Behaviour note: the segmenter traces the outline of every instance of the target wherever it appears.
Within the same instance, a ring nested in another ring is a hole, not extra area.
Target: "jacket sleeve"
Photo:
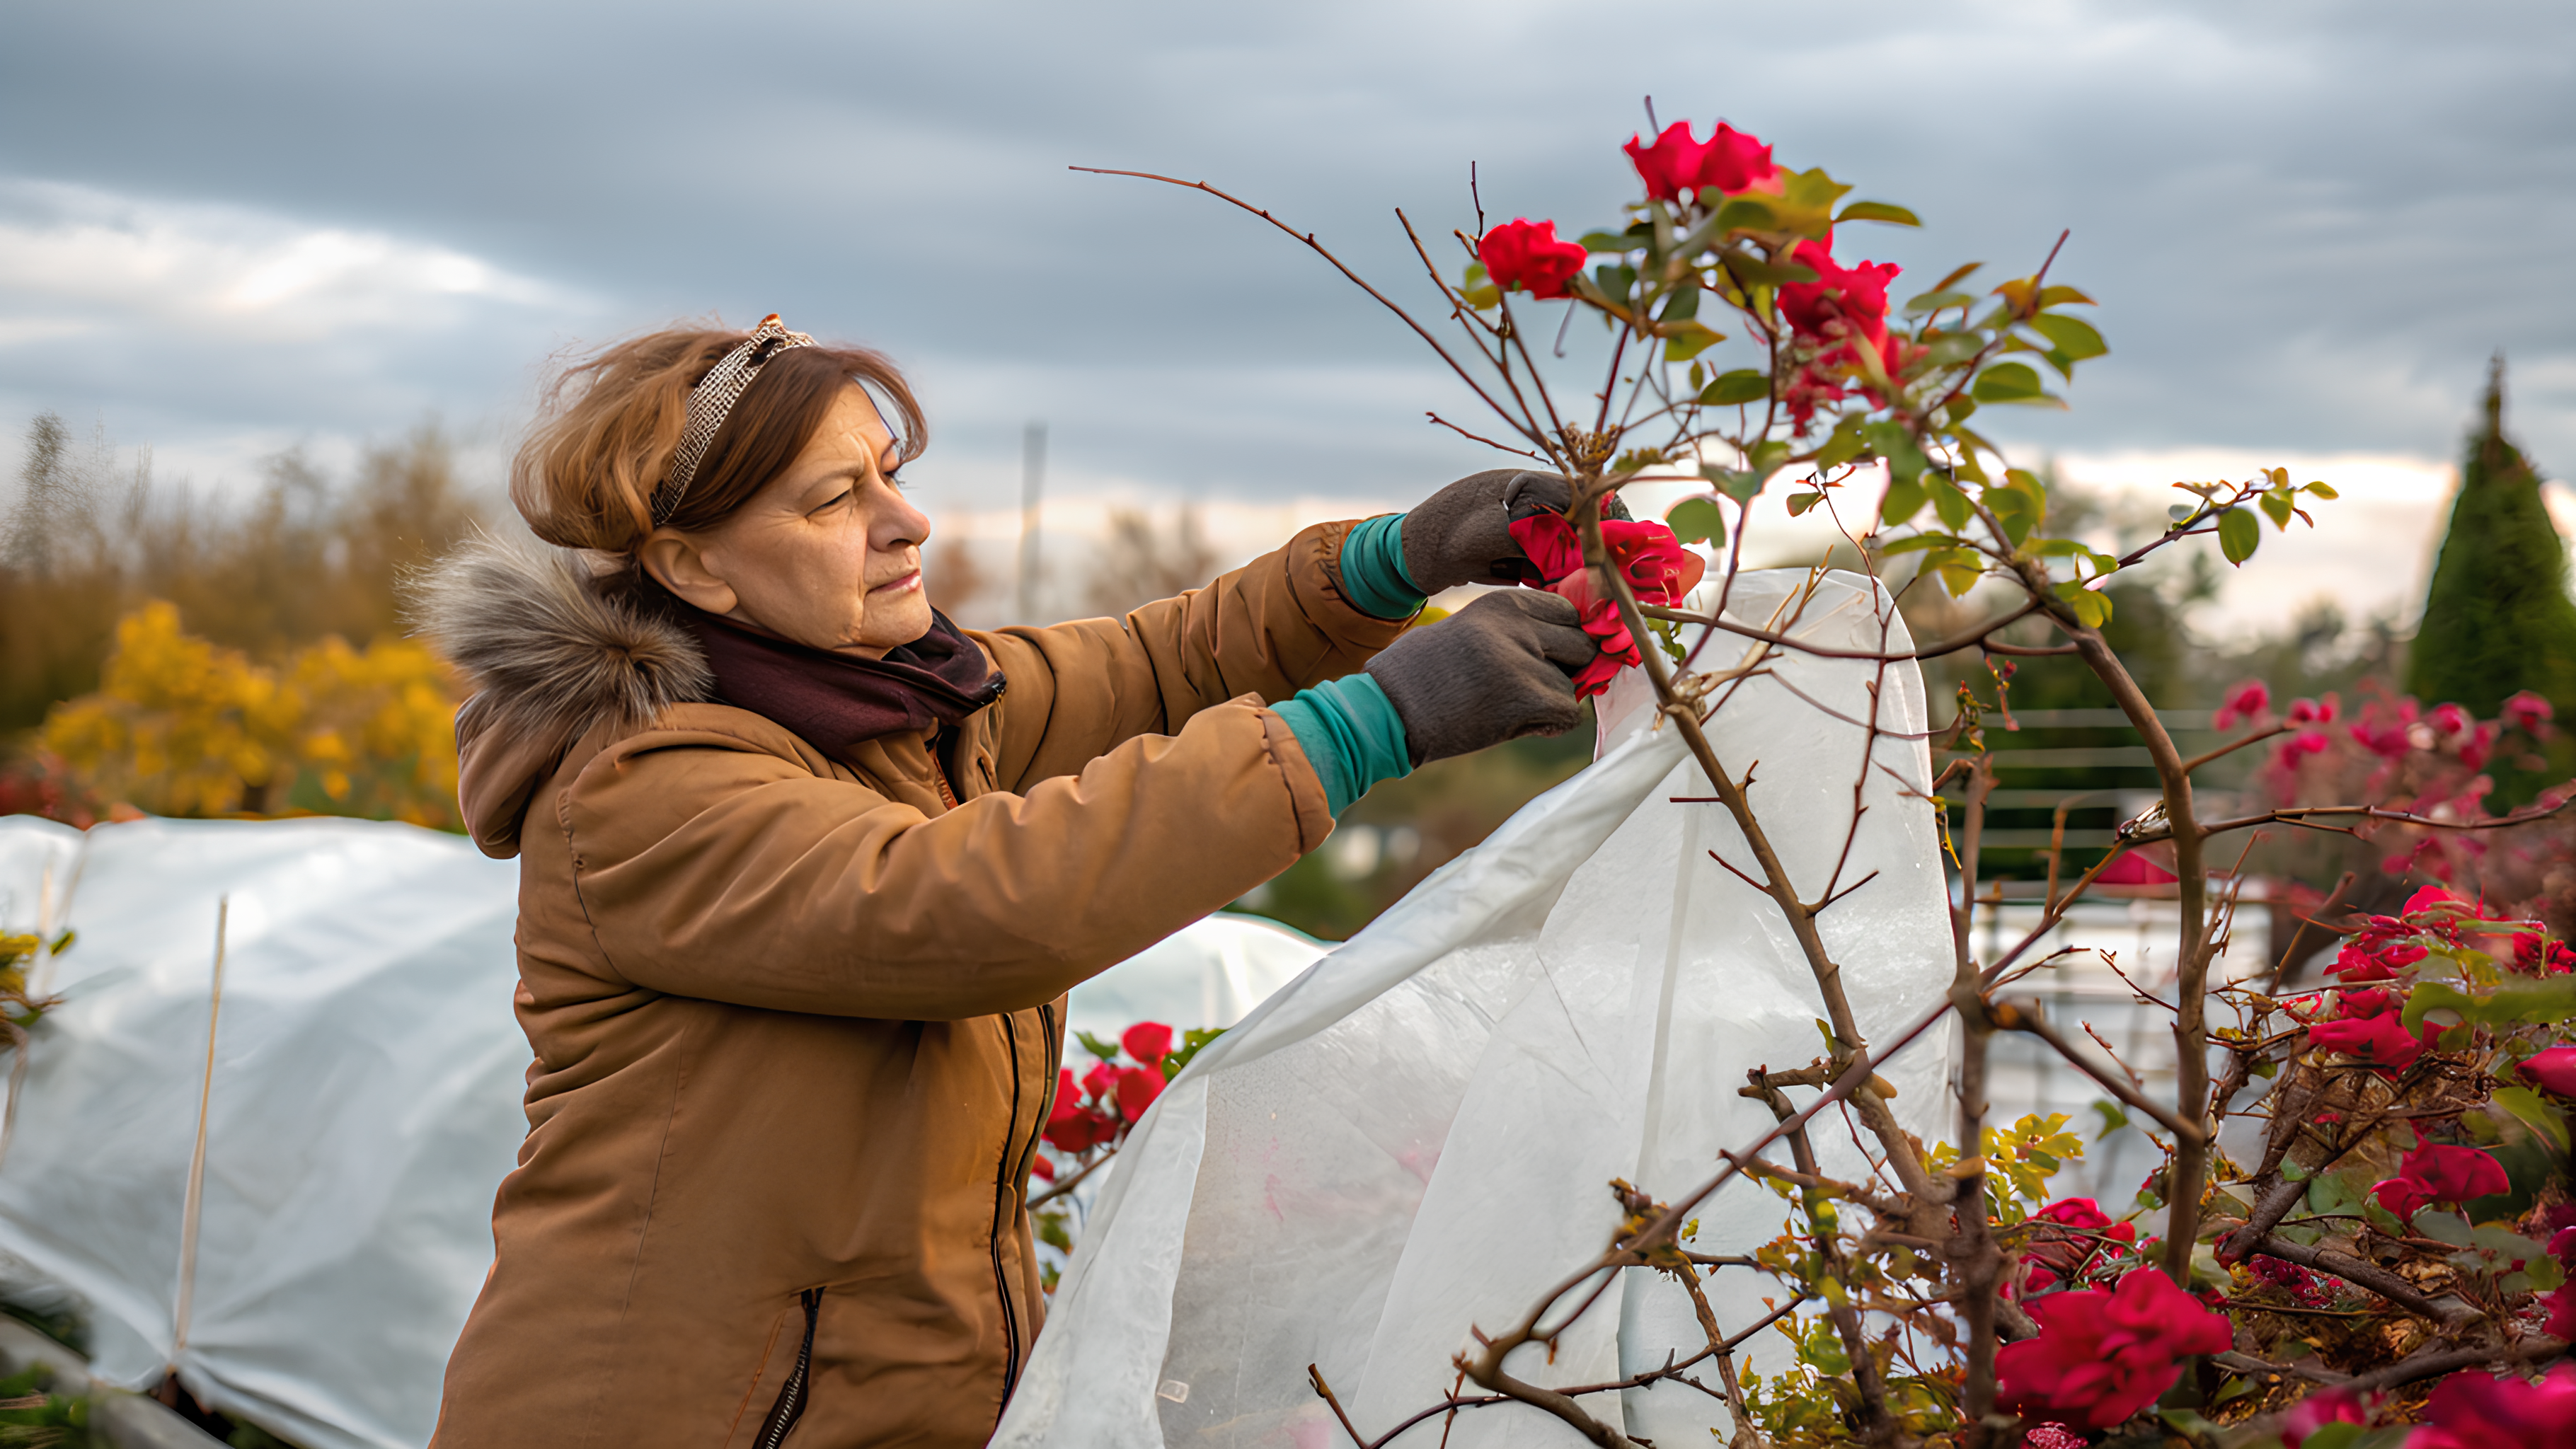
[[[713,728],[660,730],[618,742],[583,767],[558,802],[583,907],[609,969],[633,985],[665,993],[787,1011],[909,1020],[958,1019],[1037,1006],[1231,900],[1317,845],[1332,827],[1317,777],[1284,722],[1253,699],[1200,708],[1175,736],[1142,735],[1020,794],[989,793],[935,817],[846,779],[819,775],[786,744]]]
[[[1008,693],[993,708],[993,764],[1000,789],[1023,790],[1033,782],[1082,771],[1089,761],[1141,735],[1177,733],[1197,712],[1248,694],[1273,704],[1310,685],[1352,673],[1401,633],[1407,621],[1375,619],[1347,601],[1338,572],[1339,552],[1353,522],[1310,526],[1281,548],[1190,592],[1142,606],[1121,620],[1097,619],[978,636],[1009,680]]]

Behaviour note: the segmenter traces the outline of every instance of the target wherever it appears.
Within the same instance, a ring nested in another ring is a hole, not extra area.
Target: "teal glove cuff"
[[[1406,776],[1413,770],[1404,728],[1398,713],[1374,678],[1363,672],[1309,688],[1272,708],[1289,726],[1323,783],[1330,812],[1337,817],[1378,781]]]
[[[1344,592],[1351,602],[1363,612],[1379,619],[1407,619],[1421,607],[1426,596],[1403,567],[1402,513],[1374,517],[1356,525],[1345,538],[1339,562]]]

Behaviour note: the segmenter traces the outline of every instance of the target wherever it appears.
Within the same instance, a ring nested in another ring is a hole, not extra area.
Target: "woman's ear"
[[[737,593],[716,571],[697,540],[676,530],[665,528],[656,530],[643,544],[638,555],[640,563],[667,591],[704,613],[720,616],[730,615],[739,604]]]

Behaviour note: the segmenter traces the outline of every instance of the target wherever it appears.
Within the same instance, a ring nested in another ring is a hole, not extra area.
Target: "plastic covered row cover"
[[[1601,1254],[1621,1218],[1611,1178],[1677,1197],[1774,1124],[1768,1109],[1737,1094],[1750,1068],[1802,1066],[1821,1052],[1819,992],[1777,906],[1710,858],[1753,869],[1743,841],[1708,785],[1632,670],[1602,698],[1599,762],[1528,806],[1197,1056],[1137,1128],[1100,1196],[995,1444],[1009,1446],[1277,1445],[1316,1449],[1344,1438],[1306,1379],[1315,1364],[1366,1437],[1379,1435],[1448,1394],[1473,1327],[1516,1323],[1546,1287]],[[1946,892],[1933,811],[1921,681],[1914,664],[1787,653],[1717,688],[1709,729],[1721,761],[1742,780],[1804,899],[1845,891],[1820,922],[1865,1036],[1881,1041],[1938,1002],[1952,973]],[[1649,1270],[1630,1270],[1548,1347],[1524,1348],[1507,1365],[1521,1379],[1560,1388],[1618,1380],[1704,1344],[1683,1289]],[[1820,645],[1870,654],[1911,649],[1886,591],[1859,575],[1777,571],[1737,576],[1728,616]],[[1586,1401],[1632,1436],[1685,1445],[1730,1428],[1715,1396],[1669,1383]],[[1741,1254],[1777,1236],[1788,1214],[1770,1190],[1738,1180],[1698,1209],[1694,1251]],[[1947,1035],[1933,1034],[1880,1069],[1909,1128],[1931,1141],[1946,1134]],[[1471,1446],[1564,1444],[1569,1430],[1540,1411],[1509,1404],[1431,1420],[1403,1441]],[[1751,1269],[1720,1269],[1706,1289],[1730,1332],[1758,1323],[1780,1285]],[[1849,1178],[1868,1171],[1850,1134],[1819,1118],[1824,1171]],[[1694,665],[1723,674],[1751,661],[1747,638],[1718,634]],[[1747,1344],[1757,1366],[1786,1359],[1767,1333]]]
[[[492,1261],[491,1204],[527,1130],[520,1106],[530,1051],[512,1012],[517,866],[484,858],[461,838],[400,825],[350,821],[147,821],[78,831],[31,817],[0,817],[0,929],[77,929],[72,948],[35,968],[31,985],[66,999],[35,1028],[27,1075],[0,1128],[0,1295],[19,1303],[74,1305],[91,1326],[93,1371],[118,1386],[149,1389],[173,1369],[200,1402],[312,1449],[422,1446],[434,1427],[445,1361]],[[1225,1026],[1320,955],[1319,943],[1251,917],[1203,920],[1076,991],[1073,1022],[1105,1036],[1141,1019]],[[202,1093],[207,1123],[186,1342],[177,1341],[185,1216]],[[219,903],[226,954],[220,1012],[212,1013]],[[208,1074],[209,1013],[218,1017]]]

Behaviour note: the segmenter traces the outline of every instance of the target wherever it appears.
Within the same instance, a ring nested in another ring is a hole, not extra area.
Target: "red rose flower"
[[[1582,626],[1601,652],[1573,677],[1579,699],[1601,693],[1620,669],[1642,663],[1637,645],[1618,614],[1615,598],[1596,594],[1582,559],[1580,540],[1572,525],[1562,515],[1541,511],[1508,525],[1545,587],[1577,605]],[[1649,521],[1604,519],[1601,524],[1605,549],[1642,604],[1675,605],[1701,580],[1705,561],[1681,545],[1666,525]]]
[[[2286,1449],[2300,1449],[2304,1439],[2326,1425],[2341,1423],[2364,1424],[2368,1417],[2360,1400],[2347,1393],[2330,1390],[2314,1394],[2293,1406],[2284,1417],[2280,1431]]]
[[[1794,260],[1819,274],[1815,282],[1783,284],[1779,292],[1779,311],[1801,335],[1828,340],[1864,338],[1874,347],[1886,338],[1887,288],[1902,269],[1894,264],[1861,263],[1849,269],[1836,262],[1827,246],[1814,240],[1802,240],[1794,251]]]
[[[2294,770],[2303,756],[2321,754],[2329,747],[2329,741],[2322,731],[2311,728],[2297,731],[2281,743],[2276,754],[2276,762],[2282,768]]]
[[[2576,1279],[2564,1283],[2544,1300],[2550,1307],[2550,1313],[2543,1327],[2543,1332],[2562,1341],[2576,1340]]]
[[[2262,681],[2251,681],[2241,685],[2231,692],[2212,718],[2211,728],[2224,731],[2231,728],[2241,719],[2250,721],[2265,714],[2269,706],[2268,688]]]
[[[1121,1038],[1121,1045],[1128,1056],[1136,1061],[1159,1069],[1169,1052],[1174,1033],[1168,1025],[1147,1021],[1130,1026]]]
[[[1113,1099],[1116,1089],[1119,1069],[1107,1062],[1096,1062],[1084,1075],[1082,1083],[1086,1097],[1095,1103],[1105,1103]]]
[[[2377,726],[2364,722],[2354,724],[2349,731],[2351,738],[2364,749],[2386,758],[2400,757],[2409,752],[2412,746],[2405,728],[2401,725]]]
[[[2023,1431],[2022,1442],[2025,1449],[2084,1449],[2088,1442],[2085,1436],[2070,1429],[2065,1425],[2051,1422],[2034,1425]]]
[[[2462,743],[2459,758],[2464,766],[2473,770],[2481,769],[2490,757],[2496,735],[2496,728],[2491,722],[2476,725],[2469,738]]]
[[[2554,1094],[2576,1099],[2576,1046],[2561,1045],[2548,1048],[2523,1061],[2515,1070],[2525,1079]]]
[[[2538,736],[2554,716],[2554,708],[2548,700],[2528,690],[2518,693],[2504,702],[2501,712],[2503,722],[2509,726]]]
[[[1653,199],[1673,202],[1694,188],[1711,187],[1731,193],[1760,188],[1776,190],[1777,169],[1771,161],[1771,147],[1721,122],[1708,143],[1693,141],[1688,121],[1678,121],[1665,128],[1651,144],[1636,136],[1623,146]]]
[[[2397,1016],[2387,1014],[2362,1018],[2348,1018],[2316,1023],[2308,1029],[2313,1048],[2360,1059],[2369,1065],[2390,1073],[2401,1071],[2414,1062],[2424,1048],[2424,1042],[2406,1032]]]
[[[2475,1148],[2425,1142],[2401,1161],[2399,1176],[2373,1184],[2372,1193],[2395,1217],[2407,1222],[2421,1207],[2438,1202],[2456,1204],[2510,1190],[2509,1178],[2495,1158]]]
[[[2363,990],[2344,990],[2338,994],[2339,1017],[2346,1019],[2358,1019],[2380,1016],[2398,1005],[2396,997],[2387,990],[2374,988]]]
[[[2134,1243],[2135,1225],[2113,1221],[2092,1198],[2072,1198],[2050,1203],[2030,1216],[2036,1227],[2023,1251],[2024,1260],[2032,1266],[2022,1286],[2024,1292],[2037,1292],[2062,1279],[2076,1279],[2099,1253],[2120,1251],[2109,1245]]]
[[[2398,969],[2418,963],[2429,955],[2428,948],[2410,943],[2399,944],[2365,935],[2339,948],[2336,964],[2326,969],[2326,974],[2342,977],[2345,984],[2398,979]]]
[[[2538,1382],[2471,1371],[2458,1373],[2439,1384],[2425,1404],[2425,1423],[2413,1431],[2407,1441],[2408,1449],[2560,1449],[2576,1440],[2576,1364],[2561,1362]]]
[[[1043,1154],[1036,1154],[1031,1161],[1031,1171],[1033,1176],[1052,1182],[1056,1175],[1056,1170],[1052,1161]]]
[[[2527,975],[2563,974],[2576,969],[2576,953],[2563,943],[2548,941],[2541,933],[2523,932],[2512,936],[2514,967],[2519,973]]]
[[[1119,1069],[1115,1089],[1116,1100],[1120,1116],[1130,1124],[1139,1121],[1147,1109],[1163,1090],[1166,1084],[1159,1068],[1138,1068]]]
[[[2290,722],[2297,724],[2317,724],[2332,723],[2339,711],[2339,697],[2330,693],[2321,700],[2300,699],[2293,701],[2289,714]]]
[[[1565,282],[1581,271],[1588,254],[1580,244],[1557,239],[1553,221],[1532,222],[1520,218],[1491,228],[1477,245],[1477,253],[1494,285],[1506,291],[1524,287],[1537,299],[1552,299],[1566,297]]]
[[[1085,1107],[1072,1070],[1064,1067],[1060,1074],[1058,1087],[1043,1136],[1061,1151],[1079,1153],[1114,1135],[1114,1127]]]
[[[2469,718],[2464,709],[2456,703],[2443,703],[2435,708],[2428,718],[2437,731],[2444,735],[2458,734],[2468,727]]]
[[[1999,1404],[2013,1412],[2096,1429],[2115,1427],[2148,1405],[2177,1380],[2182,1356],[2224,1352],[2232,1342],[2231,1324],[2154,1269],[2142,1267],[2124,1276],[2114,1290],[2073,1290],[2033,1301],[2028,1309],[2041,1328],[2037,1337],[2004,1346],[1998,1354]]]
[[[2470,902],[2450,891],[2439,886],[2426,886],[2421,888],[2408,899],[2401,913],[2402,918],[2429,912],[2440,912],[2453,916],[2471,913],[2474,908]]]

